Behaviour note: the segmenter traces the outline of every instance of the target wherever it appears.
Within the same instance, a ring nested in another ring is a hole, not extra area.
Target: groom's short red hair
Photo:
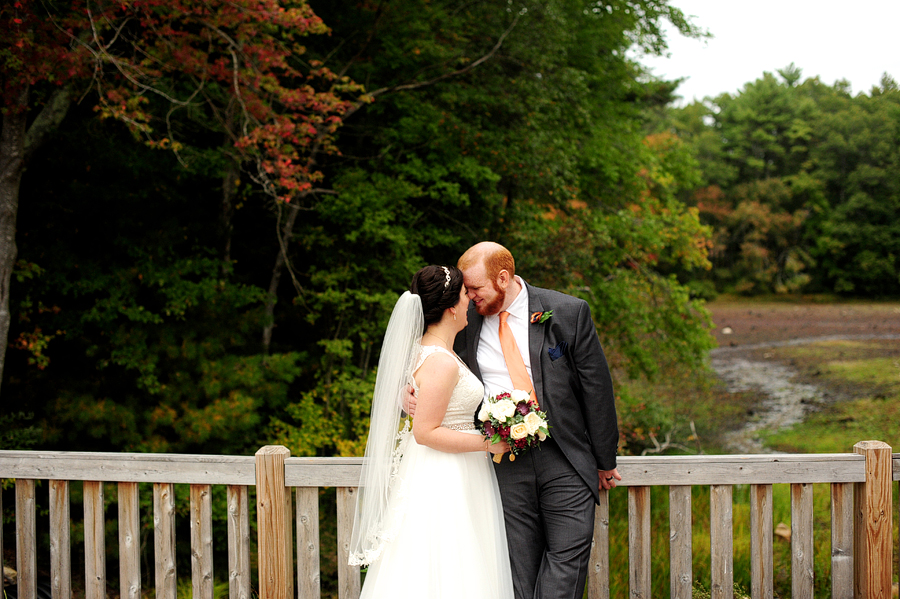
[[[487,277],[492,281],[496,280],[502,270],[506,270],[512,279],[515,275],[515,265],[513,256],[507,248],[495,242],[481,242],[471,247],[459,258],[457,266],[462,271],[480,262],[484,265]]]

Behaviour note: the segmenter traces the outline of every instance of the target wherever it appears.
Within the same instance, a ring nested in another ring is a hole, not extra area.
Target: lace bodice
[[[484,397],[484,388],[481,382],[455,354],[439,346],[424,346],[412,372],[417,371],[428,357],[435,353],[444,353],[453,357],[459,365],[459,380],[454,388],[444,417],[441,426],[461,430],[473,428],[474,414]],[[418,385],[413,381],[414,389],[418,392]]]

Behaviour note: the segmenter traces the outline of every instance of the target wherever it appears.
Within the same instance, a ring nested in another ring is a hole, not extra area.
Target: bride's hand
[[[505,441],[501,441],[490,445],[487,449],[490,453],[495,454],[502,454],[506,453],[510,451],[508,443]]]

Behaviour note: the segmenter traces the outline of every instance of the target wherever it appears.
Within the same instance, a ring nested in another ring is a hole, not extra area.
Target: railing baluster
[[[831,488],[831,534],[832,546],[831,561],[832,599],[854,599],[853,561],[853,483],[832,483]]]
[[[69,482],[61,480],[49,480],[49,487],[50,547],[51,559],[51,591],[53,597],[71,597],[72,593],[71,580],[70,496],[69,491]]]
[[[813,598],[814,580],[813,557],[813,488],[811,483],[797,483],[791,485],[791,538],[792,560],[792,597],[799,599],[809,599]]]
[[[321,595],[320,570],[320,560],[318,487],[297,487],[296,492],[296,514],[298,570],[297,576],[298,596],[306,599],[320,599]]]
[[[733,520],[732,485],[710,485],[710,508],[711,512],[710,523],[711,549],[711,593],[712,599],[733,599]]]
[[[609,580],[610,576],[609,557],[609,491],[601,489],[599,493],[600,504],[595,508],[595,520],[594,533],[590,557],[591,571],[587,583],[589,599],[609,599],[610,595]]]
[[[751,599],[769,599],[774,596],[773,577],[774,573],[773,560],[773,505],[772,484],[755,484],[750,487],[751,553]]]
[[[691,486],[669,486],[670,570],[670,598],[675,599],[691,599],[693,578],[692,571],[692,508],[691,504],[692,490]]]
[[[106,567],[104,497],[103,483],[99,481],[83,481],[84,509],[85,585],[85,593],[86,599],[106,599]]]
[[[133,482],[119,482],[118,487],[118,522],[120,595],[122,599],[141,599],[140,542],[139,485]]]
[[[629,561],[629,574],[630,596],[635,599],[649,599],[651,595],[651,568],[650,486],[628,487]]]
[[[36,599],[36,526],[35,503],[35,481],[30,479],[16,479],[16,554],[17,584],[18,598],[23,599]]]
[[[190,523],[191,537],[192,589],[194,599],[213,599],[214,591],[212,552],[212,512],[211,485],[190,485],[190,499],[191,519]]]
[[[176,599],[177,591],[175,556],[175,510],[174,483],[154,483],[154,536],[155,558],[155,583],[157,599]]]
[[[249,512],[249,498],[248,487],[244,485],[228,485],[227,490],[228,520],[229,593],[229,599],[250,599],[250,582],[251,576],[250,551]]]
[[[361,591],[360,567],[349,565],[350,542],[355,512],[357,489],[353,487],[338,487],[337,492],[338,562],[338,576],[339,598],[344,599],[358,599]]]

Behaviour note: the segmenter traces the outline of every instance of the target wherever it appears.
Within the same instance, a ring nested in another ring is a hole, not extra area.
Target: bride
[[[384,338],[371,412],[370,429],[362,471],[350,551],[350,565],[368,566],[360,598],[456,598],[512,599],[513,593],[502,506],[489,454],[509,451],[506,442],[491,444],[474,428],[474,414],[484,395],[483,385],[452,351],[454,337],[467,323],[468,298],[461,271],[454,267],[427,266],[415,274],[410,289],[396,303]],[[416,417],[410,431],[409,419],[401,429],[401,398],[409,381],[417,391]]]

